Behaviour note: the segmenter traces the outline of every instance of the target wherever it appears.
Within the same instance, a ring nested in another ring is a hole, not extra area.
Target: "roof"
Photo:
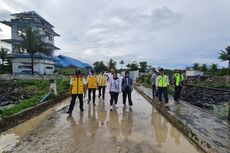
[[[85,63],[76,59],[69,57],[61,55],[59,55],[54,58],[56,58],[56,62],[55,65],[61,67],[69,67],[73,66],[71,67],[84,68],[91,68],[92,66],[87,63]]]
[[[19,44],[23,41],[19,39],[3,39],[1,40],[0,41],[1,41],[11,44],[17,45],[21,45]],[[46,48],[52,50],[59,50],[61,49],[57,47],[53,44],[49,43],[44,43],[46,44]]]
[[[54,57],[45,55],[44,53],[40,53],[38,52],[34,54],[34,59],[46,59],[55,61],[56,59]],[[14,53],[12,54],[8,54],[8,56],[6,57],[13,58],[31,58],[31,55],[29,54],[15,53],[17,54]]]
[[[47,24],[52,27],[55,27],[51,24],[37,13],[34,11],[27,11],[29,12],[25,12],[19,13],[11,14],[11,16],[14,16],[18,18],[30,17],[31,18],[39,18],[40,19]]]

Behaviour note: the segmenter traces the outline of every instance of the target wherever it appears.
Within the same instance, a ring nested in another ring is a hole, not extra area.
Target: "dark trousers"
[[[68,112],[72,112],[74,107],[77,96],[79,98],[80,106],[79,107],[82,112],[83,108],[83,94],[72,94],[71,98],[72,96],[71,100],[69,110]]]
[[[99,97],[101,97],[101,94],[104,100],[105,97],[105,88],[107,87],[103,86],[99,86],[99,90],[98,88],[99,93]],[[102,89],[102,94],[101,92]]]
[[[114,101],[115,104],[117,104],[118,98],[119,93],[117,92],[113,92],[109,93],[111,94],[111,99],[110,104],[112,107]]]
[[[158,90],[159,101],[162,102],[162,94],[163,94],[165,102],[166,103],[168,103],[168,94],[167,87],[159,87]]]
[[[177,101],[179,100],[181,91],[182,90],[182,86],[175,86],[174,100]]]
[[[152,85],[152,93],[153,97],[156,96],[156,85]]]
[[[91,92],[93,92],[93,104],[95,104],[95,98],[96,94],[95,96],[96,92],[96,89],[88,89],[88,102],[92,101],[91,100]]]
[[[133,105],[132,101],[131,96],[132,91],[130,90],[124,90],[123,92],[122,90],[123,96],[123,102],[124,106],[126,103],[126,98],[128,94],[128,98],[129,104],[131,107]]]

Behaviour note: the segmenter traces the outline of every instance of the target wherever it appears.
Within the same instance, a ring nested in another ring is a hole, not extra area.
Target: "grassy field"
[[[23,101],[16,105],[10,108],[2,110],[0,110],[0,117],[5,118],[6,118],[25,109],[35,106],[39,103],[43,96],[47,94],[49,91],[49,80],[17,80],[15,81],[7,82],[7,85],[14,86],[20,86],[24,88],[25,90],[25,92],[31,92],[35,93],[35,96],[31,97],[33,98],[23,100]],[[69,79],[56,79],[58,96],[60,96],[67,92],[68,92],[69,85],[68,84]],[[50,96],[49,99],[54,98],[54,96]]]

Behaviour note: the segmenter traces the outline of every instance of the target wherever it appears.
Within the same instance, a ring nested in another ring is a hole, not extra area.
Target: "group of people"
[[[163,96],[165,101],[165,105],[167,106],[169,101],[168,98],[168,86],[170,86],[169,79],[169,77],[164,73],[164,69],[163,68],[159,68],[157,72],[155,69],[152,78],[154,79],[152,80],[153,84],[152,85],[152,89],[153,97],[158,96],[159,98],[159,103],[160,101],[162,105],[162,94]],[[172,86],[173,86],[175,91],[174,94],[174,100],[175,102],[179,102],[180,94],[183,86],[184,80],[184,76],[182,72],[182,70],[177,69],[175,74],[173,74],[172,79]]]
[[[133,105],[131,97],[131,93],[133,89],[133,82],[131,78],[129,76],[129,72],[127,71],[126,70],[125,75],[121,80],[117,75],[117,73],[113,71],[108,75],[101,71],[99,75],[94,74],[96,73],[92,69],[90,73],[85,80],[82,74],[81,76],[81,71],[77,69],[75,73],[76,74],[72,76],[70,80],[70,85],[69,92],[71,95],[71,100],[68,112],[66,113],[71,114],[74,108],[75,103],[77,96],[79,99],[80,104],[79,106],[81,111],[84,111],[83,104],[83,99],[88,91],[88,104],[90,104],[91,100],[91,93],[93,97],[93,106],[95,106],[96,97],[96,93],[97,89],[99,93],[98,96],[99,98],[103,98],[104,101],[105,97],[105,91],[108,83],[109,87],[110,99],[110,108],[111,112],[114,108],[117,108],[118,97],[121,92],[122,92],[123,96],[123,102],[124,106],[126,106],[126,102],[127,96],[128,94],[129,106],[131,110]]]

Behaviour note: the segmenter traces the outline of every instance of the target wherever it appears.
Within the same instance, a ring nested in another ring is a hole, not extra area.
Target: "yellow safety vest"
[[[98,86],[106,86],[106,81],[107,83],[106,77],[103,75],[99,75],[98,78]]]
[[[93,76],[91,74],[88,78],[88,88],[91,89],[96,89],[97,87],[97,80],[96,76]]]
[[[174,76],[176,84],[174,85],[179,86],[180,85],[180,81],[184,81],[184,76],[179,74],[180,73],[175,73]]]
[[[72,80],[72,94],[83,94],[84,92],[84,79],[81,77],[73,77]]]
[[[160,74],[157,78],[158,83],[158,87],[167,87],[168,85],[168,76],[166,75],[162,76]]]

